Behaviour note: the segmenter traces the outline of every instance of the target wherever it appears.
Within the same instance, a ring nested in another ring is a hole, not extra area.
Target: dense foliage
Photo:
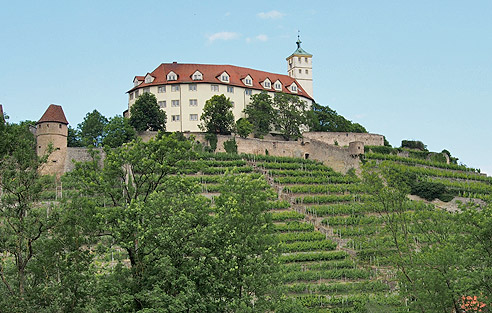
[[[235,127],[234,116],[232,112],[233,105],[229,98],[227,98],[223,95],[214,95],[211,99],[207,100],[203,109],[203,112],[200,118],[201,121],[200,128],[208,133],[219,134],[229,134],[233,131]]]
[[[165,130],[167,117],[165,111],[161,110],[158,104],[155,95],[151,93],[145,92],[137,99],[130,109],[130,118],[129,122],[132,127],[137,131],[148,131],[146,130],[154,131]]]
[[[334,110],[327,106],[323,106],[317,103],[313,103],[311,107],[312,113],[311,117],[312,117],[310,128],[311,131],[328,132],[346,132],[367,133],[367,130],[360,124],[351,122],[344,117],[340,115]]]

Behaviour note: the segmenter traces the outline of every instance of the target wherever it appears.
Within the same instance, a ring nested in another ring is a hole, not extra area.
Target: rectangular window
[[[280,90],[281,89],[281,85],[277,83],[276,85],[275,83],[275,89]]]
[[[227,75],[223,75],[222,77],[222,81],[229,81],[229,77]]]
[[[219,86],[217,85],[211,85],[211,91],[216,92],[220,91],[219,90]]]
[[[299,69],[299,74],[303,73],[302,72],[302,71],[303,70]]]
[[[158,86],[158,93],[165,93],[166,91],[166,86],[164,85],[162,86]]]
[[[195,74],[194,74],[192,79],[195,80],[202,80],[202,75],[198,73],[197,73]]]
[[[264,82],[265,89],[266,88],[270,88],[271,87],[271,83],[269,82]]]
[[[133,93],[130,93],[130,97],[129,95],[130,100],[132,100],[134,96]]]
[[[174,107],[179,107],[180,103],[179,104],[179,100],[172,100],[171,106]]]
[[[308,58],[306,56],[305,58],[305,62],[307,63],[308,62]]]
[[[197,84],[189,84],[189,91],[196,91],[197,89]]]
[[[180,120],[180,116],[178,115],[173,115],[172,114],[171,119],[173,122],[178,121]]]
[[[135,93],[135,94],[136,99],[139,95],[139,90],[136,90]]]
[[[248,78],[245,80],[246,85],[247,84],[248,85],[252,85],[252,80]]]
[[[232,107],[235,108],[235,104],[234,101],[231,101]]]
[[[308,70],[306,68],[305,73],[306,74],[308,74]]]
[[[197,99],[190,99],[189,101],[189,105],[192,106],[197,106],[198,104]]]
[[[166,108],[166,101],[158,101],[158,104],[160,108]]]
[[[150,93],[150,87],[145,87],[143,90],[144,93]]]
[[[232,93],[234,93],[234,87],[230,86],[227,86],[227,92]]]
[[[171,87],[171,91],[175,92],[173,91],[179,91],[180,90],[179,85],[172,85]]]
[[[245,94],[251,96],[252,94],[252,90],[250,89],[245,89]]]
[[[301,62],[301,57],[298,57],[298,61]]]
[[[190,117],[190,121],[198,121],[198,114],[190,114],[189,119]]]

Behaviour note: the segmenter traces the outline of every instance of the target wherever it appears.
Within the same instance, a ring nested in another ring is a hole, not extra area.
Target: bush
[[[211,152],[214,152],[216,150],[217,146],[217,140],[218,142],[217,135],[214,133],[206,133],[205,135],[205,139],[208,141],[210,146]]]
[[[237,154],[237,145],[235,139],[236,138],[231,138],[233,139],[228,140],[223,143],[224,148],[227,154],[228,153],[233,154]]]
[[[253,130],[253,126],[248,120],[244,118],[241,118],[237,120],[236,124],[237,134],[242,138],[246,138]]]
[[[418,181],[413,184],[411,193],[425,199],[429,201],[439,198],[439,199],[444,196],[445,199],[450,198],[443,195],[447,194],[446,189],[444,184],[438,182]]]
[[[403,148],[416,149],[420,150],[425,151],[427,150],[427,146],[422,142],[420,141],[406,140],[402,140],[401,147]]]

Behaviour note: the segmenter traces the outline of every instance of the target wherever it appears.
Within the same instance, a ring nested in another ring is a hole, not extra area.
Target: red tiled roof
[[[131,92],[137,89],[150,86],[179,83],[202,83],[200,82],[223,84],[248,88],[275,92],[273,85],[278,79],[282,84],[282,92],[290,94],[295,94],[313,100],[297,81],[293,78],[287,75],[271,73],[247,68],[230,65],[193,64],[168,63],[163,63],[156,68],[150,75],[156,78],[150,83],[142,83],[132,88],[127,92]],[[223,72],[227,72],[230,76],[228,84],[218,79]],[[192,76],[197,70],[202,73],[204,79],[193,81]],[[252,76],[253,86],[245,85],[242,80],[248,75]],[[178,75],[177,80],[167,81],[167,74],[172,71]],[[264,87],[260,84],[268,77],[272,84],[272,88],[268,89]],[[298,91],[297,93],[290,92],[288,88],[294,81],[296,83]],[[140,78],[145,76],[135,76]]]
[[[45,112],[41,118],[36,124],[38,124],[44,122],[57,122],[65,124],[69,124],[67,120],[63,111],[62,107],[58,105],[51,104]]]

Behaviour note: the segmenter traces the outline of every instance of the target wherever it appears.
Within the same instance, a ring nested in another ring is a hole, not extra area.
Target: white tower
[[[298,35],[297,45],[297,49],[288,57],[286,59],[288,63],[288,75],[293,78],[294,78],[300,83],[302,87],[310,96],[314,98],[313,95],[312,57],[313,56],[301,48],[301,41]]]

